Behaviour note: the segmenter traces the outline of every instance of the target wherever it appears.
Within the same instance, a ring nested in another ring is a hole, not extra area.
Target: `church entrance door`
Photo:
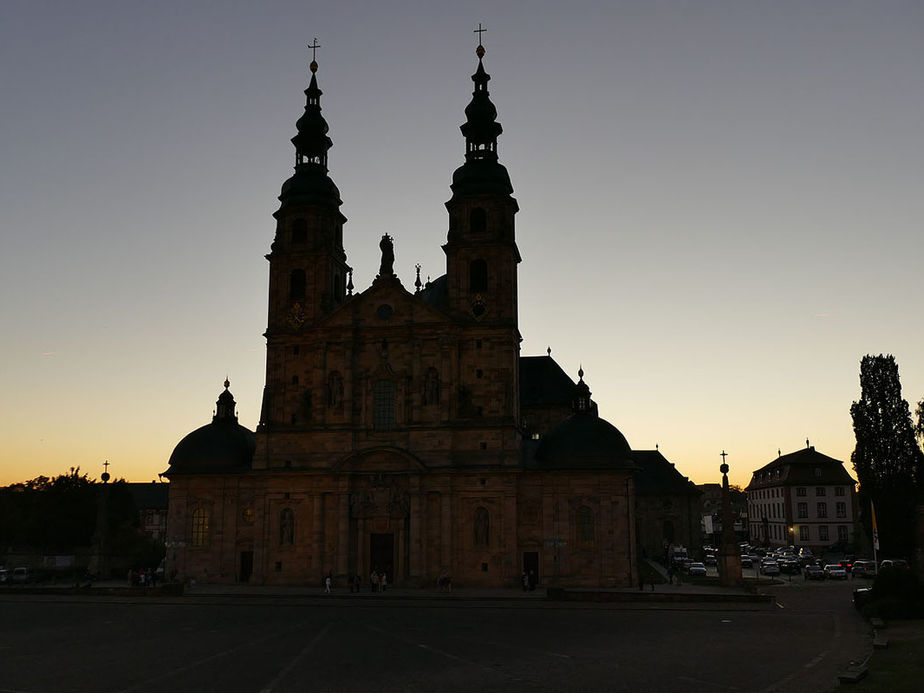
[[[523,552],[523,572],[528,576],[532,576],[530,581],[532,585],[538,584],[540,576],[539,569],[539,552]]]
[[[240,566],[239,581],[242,583],[247,583],[252,575],[253,569],[253,551],[240,551]]]
[[[373,532],[370,536],[370,567],[380,573],[384,571],[386,575],[387,584],[395,584],[394,559],[394,533],[381,534]]]

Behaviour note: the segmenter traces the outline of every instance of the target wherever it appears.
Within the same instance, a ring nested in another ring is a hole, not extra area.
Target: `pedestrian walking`
[[[329,594],[331,591],[332,579],[332,575],[329,573],[325,579],[325,592]]]

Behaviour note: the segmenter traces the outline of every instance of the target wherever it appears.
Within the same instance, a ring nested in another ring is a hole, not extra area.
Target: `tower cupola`
[[[309,85],[305,91],[306,101],[304,112],[296,124],[297,133],[291,140],[296,149],[295,174],[284,183],[279,198],[282,204],[280,211],[288,206],[296,204],[319,204],[339,209],[341,202],[339,190],[328,175],[328,151],[333,144],[328,134],[329,127],[321,112],[320,97],[323,93],[318,86],[317,76],[318,64],[315,58],[315,51],[319,46],[316,39],[310,46],[313,52],[313,58],[309,66],[311,76]]]
[[[454,194],[512,194],[513,190],[506,167],[498,163],[497,138],[504,131],[497,119],[497,110],[490,98],[487,84],[491,78],[483,66],[484,47],[480,41],[476,51],[478,66],[471,78],[474,83],[472,98],[465,110],[466,121],[460,128],[466,143],[465,163],[453,175],[452,190]]]

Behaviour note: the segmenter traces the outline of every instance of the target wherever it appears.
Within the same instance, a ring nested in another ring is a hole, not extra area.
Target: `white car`
[[[827,564],[824,568],[824,573],[827,579],[841,579],[846,580],[848,576],[846,570],[838,564]]]
[[[761,563],[760,572],[765,575],[780,575],[780,570],[779,566],[777,562],[773,560],[768,560],[766,559]]]
[[[691,576],[695,575],[704,576],[708,573],[704,564],[700,562],[692,562],[689,567],[689,573]]]

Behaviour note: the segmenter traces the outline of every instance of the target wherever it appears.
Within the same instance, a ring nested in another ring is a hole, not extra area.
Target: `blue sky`
[[[79,467],[97,476],[107,458],[116,477],[154,479],[182,435],[207,422],[227,373],[243,424],[255,427],[263,382],[268,252],[279,188],[292,169],[294,124],[303,108],[311,39],[318,36],[322,105],[331,129],[330,169],[344,199],[344,241],[358,291],[368,286],[378,269],[378,240],[385,231],[395,237],[396,271],[409,288],[418,262],[432,278],[443,273],[450,175],[463,159],[462,123],[476,61],[474,28],[482,21],[491,92],[504,128],[498,147],[519,201],[520,319],[524,355],[552,353],[573,377],[581,364],[601,411],[636,448],[659,448],[696,482],[716,481],[723,448],[738,483],[777,454],[811,444],[846,462],[854,445],[848,406],[859,396],[858,365],[864,353],[894,353],[908,401],[924,398],[924,323],[920,317],[924,166],[924,5],[913,2],[261,2],[10,2],[0,7],[0,230],[0,325],[0,436],[6,443],[0,484]]]

